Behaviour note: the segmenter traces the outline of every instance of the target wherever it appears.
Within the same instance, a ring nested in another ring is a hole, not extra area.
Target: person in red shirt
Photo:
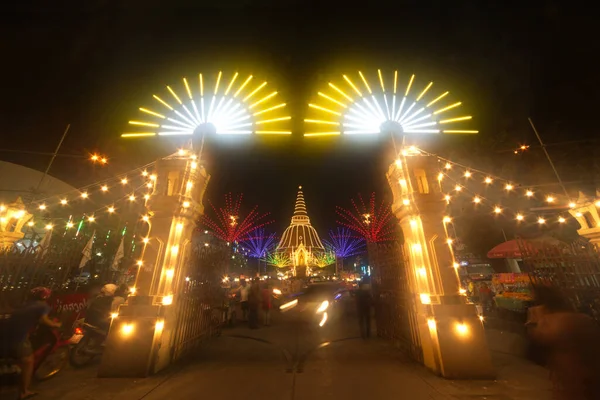
[[[262,291],[262,308],[264,316],[264,325],[270,326],[270,311],[272,307],[272,291],[270,283],[267,281],[264,285]]]

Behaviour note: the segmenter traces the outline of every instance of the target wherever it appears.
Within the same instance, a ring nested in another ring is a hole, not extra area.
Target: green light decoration
[[[292,262],[288,254],[283,253],[279,253],[275,252],[276,253],[271,253],[267,255],[266,260],[267,264],[272,265],[278,268],[283,268],[288,267],[292,265]]]
[[[325,251],[327,252],[316,254],[314,256],[314,264],[320,268],[324,268],[335,263],[336,262],[336,258],[334,253],[330,251]]]

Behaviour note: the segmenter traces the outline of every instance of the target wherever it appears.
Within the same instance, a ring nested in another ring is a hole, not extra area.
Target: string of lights
[[[364,252],[366,243],[364,238],[360,237],[355,237],[350,229],[345,227],[339,227],[334,231],[330,229],[329,234],[330,240],[323,240],[325,246],[329,249],[338,257],[343,259],[344,258],[350,257]]]
[[[367,206],[359,193],[358,198],[358,203],[353,199],[350,200],[354,210],[345,209],[336,205],[336,213],[340,219],[336,222],[342,226],[350,229],[355,232],[368,243],[374,243],[392,240],[394,231],[392,222],[393,218],[390,206],[383,201],[377,207],[375,193],[372,193]]]

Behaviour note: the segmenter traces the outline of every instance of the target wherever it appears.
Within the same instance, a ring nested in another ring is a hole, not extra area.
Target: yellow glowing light
[[[274,110],[285,107],[286,105],[286,103],[282,103],[275,106],[259,111],[253,114],[253,116],[257,116]]]
[[[108,191],[108,186],[106,185],[104,185],[101,187],[101,191],[105,192]]]
[[[518,214],[517,213],[516,218],[518,221],[522,221],[524,218],[524,216],[520,214]]]
[[[463,103],[459,102],[457,102],[453,104],[438,110],[433,113],[435,115],[442,113],[449,110],[457,107],[461,105]]]
[[[90,216],[89,218],[88,216],[88,220],[89,222],[93,222],[95,221],[95,217],[94,216]]]
[[[131,195],[130,195],[128,199],[131,201],[134,201],[135,200],[135,196],[133,194]]]
[[[576,215],[576,217],[582,217],[583,214],[581,212],[577,212]]]
[[[441,119],[440,124],[462,121],[467,120],[471,120],[472,118],[472,116],[465,116],[463,117],[459,117],[450,119],[442,120]]]
[[[428,103],[426,107],[429,107],[437,102],[449,94],[449,93],[447,90],[446,92],[442,94],[433,100],[429,103]]]
[[[130,289],[130,293],[133,294],[135,294],[137,290],[135,287],[131,287]]]
[[[259,100],[248,107],[250,109],[252,109],[258,105],[263,103],[267,101],[273,97],[277,95],[277,93],[279,92],[275,91],[273,92]]]
[[[595,204],[596,207],[600,207],[600,201],[596,201]]]
[[[358,95],[362,97],[362,93],[359,90],[350,79],[345,75],[343,75],[344,80],[346,80],[346,81]]]
[[[149,178],[154,181],[157,179],[156,175],[153,174],[152,176],[151,174]]]
[[[178,155],[180,156],[184,156],[186,153],[187,152],[183,149],[179,149],[178,151]]]
[[[81,195],[81,197],[85,199],[88,198],[88,194],[87,192],[83,192]]]
[[[452,245],[453,241],[451,238],[449,238],[446,240],[448,245]]]
[[[454,264],[453,262],[453,268],[457,269],[461,266],[459,264],[455,262]]]
[[[121,134],[121,137],[127,138],[128,137],[134,138],[135,137],[143,137],[156,136],[156,133],[154,132],[145,132],[141,133],[125,133]]]
[[[246,96],[243,100],[245,102],[255,95],[257,93],[265,86],[267,85],[267,82],[263,82],[263,83],[256,88],[256,89]]]
[[[319,132],[305,133],[304,136],[307,137],[329,136],[334,136],[342,134],[339,132],[333,131],[331,132]]]
[[[153,95],[153,99],[154,98],[170,110],[172,111],[173,109],[169,104],[156,95]]]
[[[405,96],[408,96],[409,93],[413,82],[415,77],[415,75],[413,74],[410,79],[406,89]]]
[[[403,199],[402,201],[403,205],[408,206],[410,204],[410,200],[408,199]]]
[[[412,249],[416,252],[420,252],[422,251],[422,247],[421,244],[417,243],[412,245]]]
[[[528,197],[532,197],[534,195],[533,191],[529,190],[526,191],[526,196]]]
[[[115,207],[111,206],[109,207],[108,207],[107,211],[110,213],[114,213],[115,211]]]
[[[347,108],[346,105],[339,101],[321,92],[318,92],[318,95],[344,108]]]
[[[178,223],[176,226],[177,230],[181,231],[182,230],[184,225],[182,224],[184,223]]]
[[[481,322],[484,322],[484,316],[482,315],[480,315],[478,316]]]
[[[540,217],[540,219],[539,217],[537,221],[539,224],[543,224],[547,221],[545,219]]]
[[[33,227],[35,223],[32,221],[30,221],[26,224],[30,227]]]
[[[466,171],[464,174],[465,177],[467,178],[471,177],[472,173],[470,171]]]
[[[115,319],[114,318],[118,317],[118,313],[115,312],[110,314],[111,319]]]
[[[480,132],[477,130],[443,130],[443,133],[456,134],[476,134]]]
[[[0,212],[2,212],[6,210],[6,206],[2,205],[0,205]]]
[[[446,223],[450,223],[452,220],[449,216],[445,216],[443,219],[443,222]]]
[[[102,164],[106,164],[108,162],[107,158],[103,157],[103,159],[102,157],[100,161]]]
[[[459,288],[459,294],[462,295],[466,295],[467,292],[466,289],[462,288]]]
[[[285,116],[287,117],[281,117],[268,120],[256,121],[255,124],[258,125],[264,124],[281,121],[288,120],[292,119],[291,118],[290,116]]]
[[[53,225],[51,224],[47,224],[46,226],[45,224],[45,229],[48,230],[49,230],[53,229]]]
[[[431,87],[433,84],[433,82],[430,82],[419,95],[416,100],[419,101],[426,93]]]
[[[445,195],[444,198],[448,203],[451,199],[451,196],[449,195]]]
[[[74,227],[74,224],[72,222],[67,222],[66,227],[66,228],[70,228]]]
[[[337,112],[336,112],[327,108],[316,105],[311,103],[310,105],[309,103],[309,107],[323,111],[334,115],[341,116],[341,113]]]
[[[431,299],[429,295],[430,294],[421,293],[420,295],[420,299],[421,303],[426,305],[431,304]]]
[[[155,327],[155,331],[159,331],[159,332],[163,330],[164,326],[164,320],[160,320],[156,322]]]
[[[484,180],[485,183],[487,184],[491,184],[493,182],[492,178],[488,177],[487,176]]]
[[[193,187],[193,183],[192,181],[188,181],[186,184],[186,188],[189,189],[191,189]]]
[[[174,269],[168,269],[165,274],[168,279],[172,279],[174,276]]]
[[[144,237],[146,238],[142,238],[144,239],[142,240],[144,244],[145,244],[149,243],[150,239],[148,237]]]
[[[417,269],[419,275],[424,278],[427,276],[427,272],[426,268],[422,267]]]
[[[148,215],[144,215],[142,218],[143,221],[148,222],[150,218]]]
[[[143,265],[143,261],[141,260],[139,260],[135,263],[139,266],[142,266]]]
[[[417,225],[417,221],[415,219],[411,219],[410,222],[409,221],[411,227],[416,227]]]
[[[569,208],[574,208],[576,207],[576,203],[572,202],[569,203]],[[598,202],[597,202],[595,204],[598,208],[600,205],[600,203]]]
[[[121,178],[121,183],[123,184],[127,184],[128,182],[127,178],[123,178],[122,180]]]
[[[171,305],[173,302],[173,296],[171,295],[167,295],[169,296],[164,296],[162,300],[162,304],[166,306],[169,305]]]
[[[145,108],[140,107],[139,110],[150,115],[152,115],[158,117],[162,119],[165,119],[165,116],[161,114],[154,112]]]
[[[67,205],[68,202],[67,199],[61,199],[60,202],[61,205]]]
[[[192,161],[190,165],[191,167],[191,169],[196,169],[198,164],[196,163],[198,162]]]
[[[546,199],[547,202],[550,203],[554,202],[555,200],[556,199],[552,196],[548,196]]]
[[[463,336],[467,334],[468,334],[468,327],[466,324],[462,323],[457,323],[455,327],[457,333]]]
[[[46,209],[46,205],[45,204],[41,204],[40,206],[39,204],[39,208],[40,210],[44,210]]]
[[[456,191],[461,191],[462,189],[463,188],[459,185],[456,185],[455,188]]]
[[[367,81],[361,71],[359,71],[359,75],[361,78],[363,82],[369,93],[369,94],[373,94],[372,93],[371,89]]]
[[[234,94],[234,98],[238,96],[238,95],[246,86],[253,78],[253,77],[251,74],[238,89]]]
[[[121,331],[124,336],[128,336],[133,333],[134,329],[134,328],[133,324],[127,323],[129,324],[123,324],[121,330]]]
[[[497,215],[498,214],[502,212],[502,209],[501,208],[496,206],[494,209],[494,211]]]
[[[561,217],[558,218],[558,222],[561,223],[567,222],[566,221],[566,219],[565,218],[561,216]]]
[[[452,168],[452,165],[450,163],[446,163],[444,168],[448,170]]]
[[[171,254],[172,256],[176,256],[178,254],[179,246],[177,245],[173,245],[171,248]],[[167,274],[169,273],[167,270]]]
[[[298,300],[296,299],[293,300],[284,304],[279,307],[281,311],[295,307],[298,303]]]
[[[143,172],[142,170],[142,176],[144,176],[144,177],[148,175],[148,173],[145,169]]]
[[[95,154],[93,155],[92,155],[90,159],[93,161],[97,161],[99,158],[99,156]]]
[[[189,208],[190,206],[190,202],[188,201],[184,201],[182,204],[183,208]]]
[[[327,121],[321,120],[309,119],[305,119],[304,122],[309,123],[321,124],[332,125],[338,125],[341,123],[337,122]]]
[[[179,104],[183,104],[179,97],[177,95],[171,87],[167,85],[167,88],[168,90],[176,100]]]
[[[475,198],[474,196],[473,202],[475,203],[479,203],[481,202],[481,198],[477,196]]]
[[[293,133],[290,131],[267,131],[259,130],[255,132],[257,133],[255,134],[273,134],[286,135],[290,135]]]
[[[231,89],[234,83],[238,76],[238,72],[236,72],[232,78],[225,92],[225,95],[227,95]]]
[[[146,184],[146,187],[150,189],[151,188],[153,187],[153,184],[149,182],[149,183]]]
[[[427,320],[427,323],[430,330],[435,330],[436,328],[436,321],[432,318],[431,318]]]
[[[509,191],[513,189],[515,187],[511,184],[507,184],[505,187],[506,190]]]
[[[383,92],[385,92],[385,88],[383,79],[382,74],[380,69],[378,69],[378,75],[381,87]]]
[[[443,173],[439,173],[438,176],[438,181],[442,181],[444,176],[444,175]]]
[[[145,200],[147,200],[151,197],[150,196],[149,194],[145,194],[144,197]]]
[[[142,126],[155,127],[157,128],[161,126],[158,124],[146,122],[138,121],[129,121],[128,123],[131,125]]]

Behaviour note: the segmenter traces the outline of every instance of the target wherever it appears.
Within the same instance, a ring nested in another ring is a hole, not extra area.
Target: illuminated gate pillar
[[[162,159],[157,161],[154,176],[155,183],[153,192],[147,202],[149,230],[148,239],[143,251],[135,286],[135,295],[129,297],[128,304],[121,307],[117,316],[113,319],[99,371],[99,377],[143,377],[163,369],[170,364],[172,347],[175,342],[175,332],[180,322],[175,308],[178,300],[177,294],[186,283],[186,275],[192,235],[196,221],[203,211],[202,199],[210,177],[195,155],[183,152],[183,154]]]
[[[394,198],[392,210],[398,219],[405,238],[405,253],[409,256],[410,264],[407,269],[410,293],[417,305],[417,322],[425,364],[430,370],[447,378],[460,379],[493,377],[494,373],[483,327],[473,304],[467,304],[460,282],[446,228],[449,221],[445,214],[447,204],[437,179],[439,168],[436,157],[423,155],[415,151],[405,151],[402,157],[390,166],[387,176]]]

